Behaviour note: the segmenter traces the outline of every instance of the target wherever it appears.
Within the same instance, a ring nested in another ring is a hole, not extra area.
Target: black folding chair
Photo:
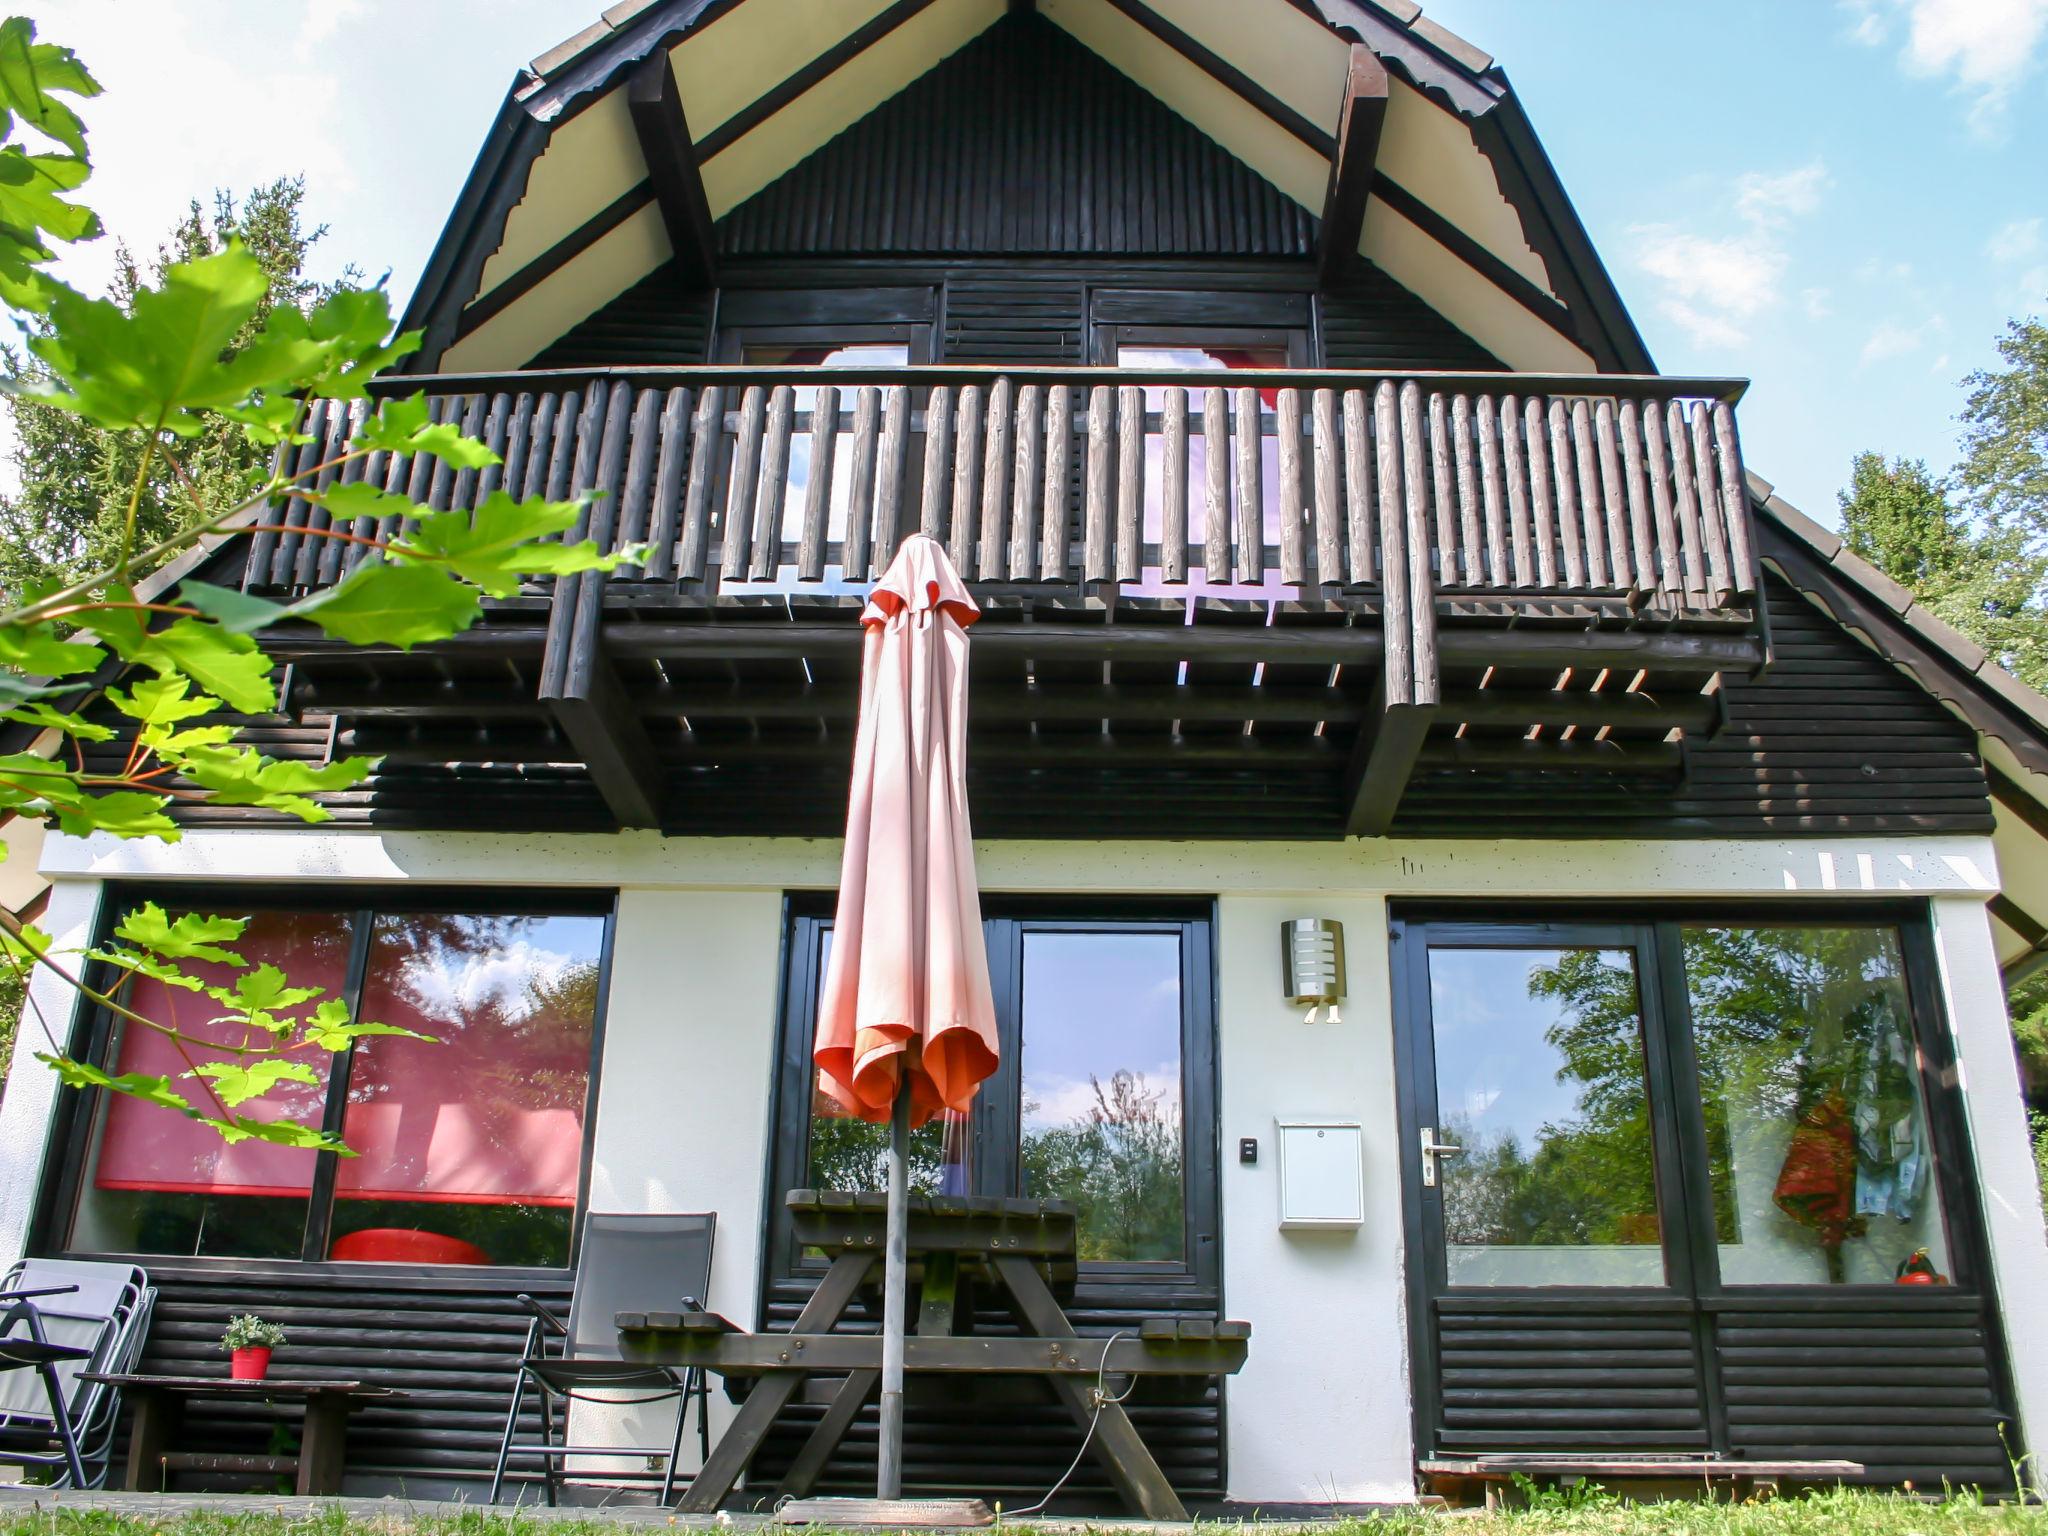
[[[142,1269],[124,1264],[34,1259],[18,1262],[0,1285],[0,1461],[59,1468],[56,1486],[100,1487],[107,1475],[119,1403],[118,1388],[80,1378],[86,1372],[116,1374],[132,1371],[139,1361],[156,1293]]]
[[[709,1455],[708,1386],[702,1370],[638,1364],[622,1359],[614,1317],[621,1311],[698,1311],[708,1291],[715,1224],[714,1214],[658,1215],[592,1213],[586,1216],[568,1322],[529,1295],[518,1298],[533,1315],[514,1387],[491,1489],[491,1502],[497,1503],[512,1459],[538,1459],[549,1505],[556,1504],[563,1462],[567,1457],[661,1459],[661,1500],[670,1502],[690,1405],[695,1401],[702,1455]],[[578,1399],[620,1405],[678,1399],[675,1433],[668,1449],[566,1444],[569,1404]],[[520,1442],[516,1437],[529,1385],[539,1393],[541,1440]],[[652,1481],[657,1473],[631,1467],[605,1475],[607,1480]]]

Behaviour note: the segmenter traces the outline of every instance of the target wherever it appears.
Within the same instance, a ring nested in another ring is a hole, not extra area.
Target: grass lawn
[[[1320,1526],[1314,1536],[1598,1536],[1913,1536],[2048,1536],[2048,1509],[2038,1504],[1989,1506],[1967,1497],[1934,1504],[1890,1493],[1840,1492],[1732,1505],[1679,1501],[1636,1505],[1597,1495],[1539,1495],[1533,1506],[1492,1514],[1476,1511],[1420,1511]],[[354,1518],[338,1510],[303,1517],[274,1512],[199,1512],[158,1521],[101,1510],[12,1510],[0,1511],[0,1536],[607,1536],[660,1527],[602,1521],[521,1519],[517,1514]],[[1231,1529],[1280,1536],[1296,1527],[1283,1523],[1237,1527],[1213,1524],[1218,1536]],[[1006,1528],[1023,1536],[1041,1529],[1023,1524]]]

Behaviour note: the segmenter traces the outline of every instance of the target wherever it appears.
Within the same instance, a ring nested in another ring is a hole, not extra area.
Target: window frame
[[[742,289],[721,291],[709,356],[714,363],[737,366],[749,344],[822,346],[900,341],[908,347],[908,365],[928,364],[937,357],[940,307],[937,290],[927,287],[861,289]],[[857,379],[860,370],[846,369],[846,375]]]
[[[343,993],[355,1008],[366,984],[373,918],[416,913],[590,916],[602,921],[589,1068],[582,1113],[578,1182],[565,1260],[561,1265],[456,1266],[421,1263],[369,1263],[329,1259],[339,1156],[316,1152],[300,1252],[296,1258],[117,1252],[71,1248],[79,1204],[91,1184],[90,1145],[106,1090],[62,1087],[53,1116],[42,1184],[32,1225],[35,1251],[85,1259],[105,1258],[157,1265],[325,1267],[344,1273],[366,1271],[444,1276],[455,1270],[556,1277],[573,1273],[588,1204],[617,921],[616,891],[539,889],[485,893],[474,888],[350,887],[331,891],[267,885],[225,887],[190,884],[126,882],[103,888],[94,926],[93,945],[108,943],[122,916],[143,902],[204,911],[283,910],[348,915],[354,924]],[[75,1055],[102,1066],[114,1036],[115,1015],[79,998],[67,1043]],[[329,1075],[322,1126],[338,1136],[345,1115],[355,1050],[338,1053]],[[85,974],[89,985],[102,989],[114,979],[113,968],[91,961]]]
[[[1020,1165],[1022,941],[1029,932],[1178,931],[1182,994],[1181,1057],[1184,1252],[1182,1260],[1090,1261],[1080,1267],[1085,1282],[1141,1285],[1161,1293],[1217,1294],[1221,1280],[1220,1121],[1213,901],[1133,902],[1082,898],[983,899],[983,914],[999,1033],[999,1069],[977,1095],[971,1117],[975,1149],[974,1194],[1015,1191]],[[778,1006],[762,1226],[764,1279],[818,1278],[826,1266],[797,1253],[782,1202],[785,1190],[801,1187],[808,1165],[809,1108],[815,1071],[810,1064],[823,934],[834,918],[831,896],[803,892],[785,898],[781,994]]]
[[[1423,1264],[1410,1266],[1413,1280],[1426,1276],[1432,1294],[1480,1297],[1645,1295],[1693,1300],[1709,1308],[1740,1305],[1744,1298],[1888,1293],[1886,1283],[1823,1284],[1808,1282],[1725,1283],[1720,1275],[1709,1153],[1682,950],[1684,927],[1890,927],[1898,937],[1951,1280],[1956,1292],[1989,1298],[1992,1282],[1981,1193],[1969,1139],[1952,1031],[1938,986],[1939,967],[1927,903],[1875,899],[1859,902],[1675,902],[1623,908],[1613,903],[1550,904],[1539,915],[1526,904],[1399,905],[1390,913],[1397,1009],[1397,1090],[1403,1127],[1423,1123],[1422,1107],[1435,1090],[1428,990],[1428,953],[1439,935],[1452,934],[1468,947],[1487,947],[1483,934],[1578,934],[1636,928],[1648,939],[1640,979],[1645,1034],[1661,1036],[1664,1077],[1650,1076],[1653,1124],[1667,1122],[1674,1141],[1657,1140],[1658,1155],[1671,1161],[1658,1171],[1660,1221],[1665,1223],[1666,1287],[1458,1287],[1446,1285],[1440,1233],[1421,1198],[1419,1150],[1403,1132],[1404,1211],[1408,1231],[1424,1244]],[[1667,1171],[1676,1201],[1666,1199]]]

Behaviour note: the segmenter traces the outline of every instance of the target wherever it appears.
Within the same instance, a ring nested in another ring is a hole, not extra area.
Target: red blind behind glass
[[[338,1198],[573,1206],[577,1192],[604,920],[590,916],[477,916],[405,914],[374,919],[361,1017],[433,1035],[441,1043],[377,1036],[357,1044],[342,1135],[359,1156],[338,1163]]]
[[[108,1094],[95,1182],[102,1188],[275,1196],[307,1195],[316,1154],[251,1139],[228,1146],[215,1131],[152,1105]],[[270,911],[256,914],[235,947],[253,966],[267,961],[281,968],[295,986],[321,986],[341,996],[351,947],[351,918],[331,913]],[[223,1059],[224,1053],[171,1041],[155,1031],[124,1022],[115,1070],[170,1077],[176,1092],[217,1114],[200,1083],[183,1077],[196,1062]],[[211,998],[145,978],[134,978],[120,999],[141,1015],[173,1026],[184,1034],[233,1046],[242,1040],[238,1027],[210,1022],[224,1010]],[[318,1084],[283,1083],[262,1098],[237,1106],[236,1113],[256,1120],[320,1121],[333,1057],[324,1050],[293,1053],[320,1075]],[[237,972],[226,965],[191,963],[183,968],[210,983],[232,984]]]

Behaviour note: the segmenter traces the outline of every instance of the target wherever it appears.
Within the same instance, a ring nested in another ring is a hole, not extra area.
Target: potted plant
[[[221,1340],[231,1354],[231,1378],[238,1380],[262,1380],[266,1375],[272,1351],[286,1342],[286,1334],[282,1328],[252,1313],[232,1316]]]

